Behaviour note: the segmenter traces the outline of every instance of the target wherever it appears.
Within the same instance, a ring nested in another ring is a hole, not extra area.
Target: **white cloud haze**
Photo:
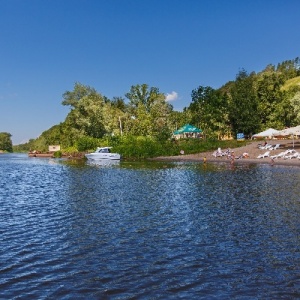
[[[178,99],[178,93],[174,91],[171,91],[173,92],[169,94],[168,92],[166,95],[166,101],[173,101],[177,99]]]

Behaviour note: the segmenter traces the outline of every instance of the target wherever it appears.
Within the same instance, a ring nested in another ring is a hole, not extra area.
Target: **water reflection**
[[[120,160],[116,160],[102,159],[98,159],[96,160],[88,160],[87,159],[86,164],[91,166],[106,167],[119,166],[120,164]]]

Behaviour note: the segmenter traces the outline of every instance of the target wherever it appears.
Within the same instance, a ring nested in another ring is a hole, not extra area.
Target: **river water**
[[[121,162],[115,165],[89,165],[85,162],[32,158],[19,154],[1,154],[0,162],[0,299],[300,299],[300,169],[296,167],[261,165],[243,165],[188,163]]]

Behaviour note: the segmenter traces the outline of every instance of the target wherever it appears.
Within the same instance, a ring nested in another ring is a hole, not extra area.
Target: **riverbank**
[[[29,152],[28,155],[28,157],[43,158],[55,158],[55,154],[54,152],[40,153]],[[85,154],[86,153],[77,152],[75,153],[62,153],[60,157],[62,158],[75,159],[83,159]]]
[[[163,156],[154,158],[153,160],[162,161],[176,161],[199,162],[217,162],[239,164],[243,163],[254,164],[260,164],[258,163],[277,165],[300,166],[300,159],[296,158],[290,159],[286,159],[280,158],[272,160],[270,157],[262,158],[257,158],[260,154],[264,154],[267,150],[259,149],[258,146],[263,143],[260,141],[251,141],[248,145],[237,148],[231,149],[229,150],[234,152],[235,159],[233,161],[226,156],[214,157],[213,154],[214,151],[200,153],[194,154],[183,155],[164,157]],[[280,144],[280,148],[276,150],[270,150],[270,156],[278,154],[289,149],[293,149],[300,153],[300,141],[295,139],[295,143],[291,140],[271,140],[267,143],[273,145]],[[238,158],[245,153],[249,154],[247,158]]]

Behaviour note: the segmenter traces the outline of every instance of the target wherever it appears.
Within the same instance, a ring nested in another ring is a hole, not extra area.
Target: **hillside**
[[[286,81],[284,85],[281,88],[281,90],[285,91],[289,89],[294,86],[299,86],[300,88],[300,76],[299,76],[292,78]]]

